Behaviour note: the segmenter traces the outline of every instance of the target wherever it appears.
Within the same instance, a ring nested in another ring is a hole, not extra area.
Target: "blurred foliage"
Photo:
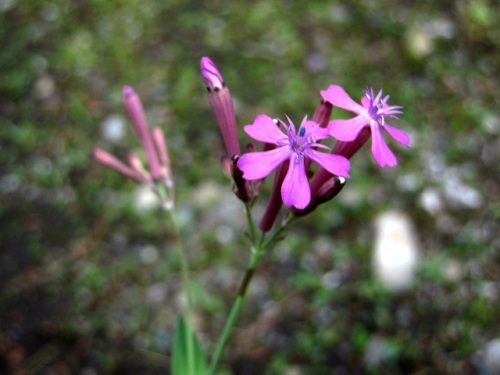
[[[202,55],[210,56],[219,67],[234,96],[239,124],[249,124],[258,113],[298,120],[306,113],[311,115],[320,98],[318,92],[332,82],[343,86],[355,98],[369,85],[391,94],[391,102],[405,107],[399,126],[411,134],[414,147],[408,151],[392,143],[401,164],[393,170],[381,170],[374,165],[367,148],[353,159],[352,178],[340,196],[295,224],[286,239],[263,262],[256,278],[256,287],[239,322],[222,373],[246,374],[415,373],[471,374],[479,350],[489,340],[499,336],[499,258],[500,114],[498,110],[500,19],[494,0],[424,1],[324,1],[258,0],[251,2],[216,0],[139,1],[135,0],[22,1],[0,0],[0,225],[0,299],[0,353],[2,370],[19,365],[30,373],[44,373],[59,366],[76,373],[165,373],[168,366],[172,331],[182,304],[178,260],[174,252],[172,235],[156,209],[148,207],[133,182],[92,162],[87,153],[95,145],[121,156],[140,147],[127,120],[124,138],[116,142],[103,137],[104,123],[110,115],[123,115],[121,87],[129,83],[141,94],[150,122],[161,125],[167,135],[177,189],[178,214],[196,276],[195,294],[199,296],[198,329],[203,345],[210,351],[222,325],[246,260],[246,243],[239,217],[220,208],[232,202],[229,183],[218,168],[222,149],[197,66]],[[423,260],[412,289],[393,295],[374,280],[370,266],[373,239],[372,220],[380,211],[399,208],[411,217],[419,237]],[[425,208],[423,197],[432,190],[442,199],[438,209]],[[382,350],[377,361],[367,359],[372,346]],[[280,313],[268,324],[266,313],[275,308]],[[217,193],[212,201],[205,196],[213,185]],[[326,240],[328,255],[316,250]],[[326,274],[334,277],[334,283],[325,283]]]

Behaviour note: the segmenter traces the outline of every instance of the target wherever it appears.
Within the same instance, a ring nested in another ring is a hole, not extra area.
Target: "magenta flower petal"
[[[337,85],[330,85],[327,89],[320,92],[324,100],[327,101],[333,105],[346,110],[359,114],[363,113],[365,110],[362,106],[354,101],[346,92],[343,88]]]
[[[346,177],[346,178],[350,177],[348,172],[350,168],[350,164],[349,160],[342,156],[333,154],[329,154],[320,152],[314,150],[310,150],[307,156],[312,160],[331,173],[338,176]]]
[[[399,129],[392,127],[387,124],[384,124],[384,129],[388,132],[390,136],[400,143],[407,147],[410,147],[410,139],[408,135],[403,131]]]
[[[288,137],[282,132],[278,126],[273,120],[272,118],[266,115],[258,115],[255,119],[253,124],[244,126],[244,129],[247,134],[254,139],[266,143],[270,143],[274,144]]]
[[[290,159],[289,168],[282,185],[281,191],[283,202],[288,207],[292,206],[298,209],[303,209],[310,203],[311,195],[308,181],[304,166],[304,156],[293,155]]]
[[[397,165],[397,160],[395,156],[392,152],[388,147],[385,142],[378,127],[373,126],[371,127],[372,133],[372,143],[371,147],[374,158],[377,163],[381,168],[386,166],[393,167]]]
[[[368,97],[364,96],[361,98],[361,102],[362,106],[366,109],[369,109],[372,105],[372,101]]]
[[[284,161],[290,157],[291,151],[285,147],[280,147],[269,151],[246,153],[239,158],[237,164],[241,171],[243,171],[243,178],[249,180],[257,180],[265,177],[268,175]]]
[[[308,120],[305,117],[301,125],[302,126],[306,129],[305,134],[304,132],[303,138],[313,137],[317,140],[320,140],[328,138],[329,134],[329,132],[327,128],[322,128],[318,123],[314,121]]]
[[[331,136],[341,141],[348,142],[354,141],[357,137],[359,133],[369,122],[365,116],[360,115],[351,119],[345,120],[333,120],[329,122],[328,128]]]

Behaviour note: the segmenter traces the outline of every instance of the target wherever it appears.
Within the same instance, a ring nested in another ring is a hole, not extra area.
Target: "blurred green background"
[[[173,326],[182,306],[179,261],[172,249],[171,234],[147,193],[125,178],[94,163],[88,151],[97,145],[123,158],[128,150],[141,150],[122,108],[121,86],[131,84],[143,100],[151,124],[160,124],[166,132],[177,190],[177,212],[196,280],[197,330],[206,352],[211,353],[249,257],[243,213],[218,165],[222,147],[199,72],[199,59],[206,54],[216,62],[233,94],[240,127],[261,113],[300,120],[305,114],[311,115],[320,99],[319,92],[330,84],[340,84],[356,99],[367,85],[391,94],[391,104],[405,107],[397,126],[412,135],[412,150],[389,142],[399,161],[398,168],[380,170],[373,161],[367,147],[353,158],[351,179],[340,196],[294,224],[286,240],[263,258],[221,369],[221,374],[497,374],[500,367],[500,241],[500,142],[499,137],[500,37],[498,3],[492,0],[426,1],[318,1],[256,0],[251,2],[214,0],[198,1],[97,0],[45,1],[0,0],[0,289],[0,373],[21,374],[167,374]],[[409,289],[391,293],[378,282],[371,267],[376,217],[387,210],[398,210],[410,218],[420,253],[418,270]],[[241,131],[242,144],[249,141]]]

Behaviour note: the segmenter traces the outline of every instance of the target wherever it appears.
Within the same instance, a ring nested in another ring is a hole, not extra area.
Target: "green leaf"
[[[179,317],[177,322],[173,346],[173,354],[171,370],[174,375],[199,375],[206,374],[207,370],[207,366],[204,355],[198,340],[187,322],[181,317]]]

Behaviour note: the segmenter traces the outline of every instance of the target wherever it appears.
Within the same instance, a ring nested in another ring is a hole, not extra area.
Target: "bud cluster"
[[[162,200],[165,207],[170,207],[173,203],[173,182],[169,157],[165,137],[162,129],[158,126],[149,128],[142,103],[139,97],[130,86],[123,87],[124,103],[124,107],[132,123],[138,137],[142,144],[143,149],[147,159],[148,169],[145,168],[141,160],[137,154],[129,151],[126,164],[108,152],[98,148],[91,149],[91,155],[98,163],[115,170],[131,178],[141,184],[150,184],[158,192],[160,186],[167,194],[161,194]]]

